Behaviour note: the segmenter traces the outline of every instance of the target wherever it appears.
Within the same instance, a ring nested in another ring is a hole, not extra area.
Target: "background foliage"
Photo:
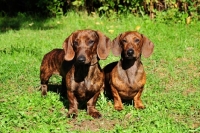
[[[90,14],[93,12],[97,12],[101,15],[104,14],[108,16],[111,16],[115,14],[127,13],[131,13],[136,16],[140,16],[149,15],[151,19],[157,19],[158,21],[162,21],[169,20],[175,22],[179,22],[190,23],[191,20],[196,21],[199,19],[200,9],[200,0],[25,0],[27,1],[21,0],[0,0],[0,11],[1,15],[15,15],[19,12],[25,12],[31,14],[39,14],[43,16],[55,16],[64,15],[67,11],[71,10],[80,11],[86,11]]]

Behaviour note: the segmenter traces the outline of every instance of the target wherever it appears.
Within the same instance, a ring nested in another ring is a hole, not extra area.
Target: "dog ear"
[[[72,39],[73,35],[73,33],[67,38],[66,39],[63,44],[63,48],[65,53],[64,59],[68,61],[72,60],[74,58],[75,54],[75,53],[72,47],[73,43]]]
[[[148,38],[143,35],[142,34],[143,40],[142,53],[142,55],[146,58],[147,58],[153,53],[154,45]]]
[[[120,56],[122,51],[122,48],[120,46],[120,38],[122,34],[118,35],[112,42],[112,52],[114,56]]]
[[[97,34],[99,38],[99,41],[97,47],[97,54],[99,58],[103,60],[106,59],[110,52],[111,46],[111,42],[109,38],[107,37],[102,33],[98,31],[97,30]]]

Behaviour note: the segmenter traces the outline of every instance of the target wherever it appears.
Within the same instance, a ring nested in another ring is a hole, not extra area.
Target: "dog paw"
[[[119,111],[123,110],[123,107],[119,106],[115,106],[115,108],[114,106],[115,110]]]
[[[138,109],[145,109],[145,106],[143,105],[135,105],[135,108]]]
[[[72,118],[75,119],[78,115],[75,113],[73,113],[69,114],[68,112],[67,116],[68,118]]]
[[[41,85],[41,89],[42,93],[41,91],[42,96],[43,96],[47,95],[47,85]]]
[[[69,109],[68,114],[67,112],[67,117],[70,118],[76,118],[78,115],[78,110],[76,109]]]
[[[141,100],[138,100],[134,101],[134,107],[137,109],[144,109],[145,107],[142,102]]]
[[[98,112],[90,112],[92,113],[88,114],[94,118],[100,118],[102,115]]]

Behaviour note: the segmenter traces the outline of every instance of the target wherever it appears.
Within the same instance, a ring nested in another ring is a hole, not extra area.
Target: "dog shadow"
[[[61,84],[57,84],[49,83],[48,86],[48,92],[46,93],[50,92],[55,93],[59,95],[59,101],[61,101],[63,103],[64,107],[68,109],[69,105],[68,107],[69,103],[67,97],[66,91]]]
[[[69,107],[69,102],[67,98],[66,88],[64,87],[60,84],[48,84],[48,91],[51,92],[55,93],[59,95],[59,101],[61,101],[63,103],[64,107],[68,109]],[[83,101],[78,101],[79,103],[78,108],[82,110],[86,109],[86,107],[87,103]]]
[[[104,92],[104,96],[110,101],[114,104],[114,99],[112,94],[111,91],[107,91],[109,90],[105,91]],[[134,101],[132,100],[126,100],[122,99],[122,103],[125,105],[130,106],[130,105],[134,105]]]
[[[58,94],[59,96],[59,101],[63,103],[63,106],[67,109],[69,109],[69,102],[67,98],[66,88],[64,87],[60,84],[54,84],[50,83],[49,85],[48,83],[48,92],[52,92]],[[78,104],[78,109],[83,110],[85,110],[87,107],[87,102],[85,101],[78,101],[79,105]],[[134,103],[133,100],[122,100],[122,102],[123,104],[128,106],[132,105],[133,107]],[[108,96],[104,94],[105,96],[108,100],[113,102],[113,98],[112,96]]]

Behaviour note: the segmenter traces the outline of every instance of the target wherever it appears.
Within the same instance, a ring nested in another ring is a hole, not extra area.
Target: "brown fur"
[[[119,35],[119,36],[114,39],[112,45],[113,43],[112,51],[115,56],[120,56],[121,54],[121,58],[120,61],[111,63],[107,65],[104,69],[105,75],[106,75],[105,82],[105,91],[106,95],[112,94],[112,95],[114,99],[114,108],[119,111],[123,109],[122,99],[123,100],[133,100],[134,102],[134,107],[138,109],[142,109],[145,108],[140,98],[146,81],[146,76],[141,60],[141,55],[142,53],[144,57],[148,57],[152,54],[154,46],[154,45],[148,38],[141,34],[137,32],[133,31],[129,31]]]
[[[101,114],[96,110],[95,106],[100,93],[104,88],[104,74],[100,67],[99,62],[98,64],[99,59],[106,59],[109,54],[110,49],[111,45],[110,39],[101,33],[102,32],[91,30],[78,30],[73,33],[64,41],[63,46],[65,52],[65,56],[64,57],[66,61],[72,61],[73,63],[71,69],[67,72],[65,80],[66,82],[67,91],[67,95],[69,102],[69,107],[68,116],[76,117],[78,114],[78,102],[81,101],[86,101],[87,103],[87,113],[92,116],[92,117],[97,118],[101,117]]]
[[[65,78],[66,73],[69,71],[72,66],[72,61],[66,61],[64,60],[64,56],[65,54],[63,49],[54,49],[48,53],[44,55],[41,65],[40,70],[40,76],[41,84],[42,96],[47,95],[47,85],[51,76],[54,74],[58,74]],[[64,82],[66,81],[64,80],[61,81]],[[62,83],[64,84],[66,83]],[[65,85],[64,86],[65,88]]]

